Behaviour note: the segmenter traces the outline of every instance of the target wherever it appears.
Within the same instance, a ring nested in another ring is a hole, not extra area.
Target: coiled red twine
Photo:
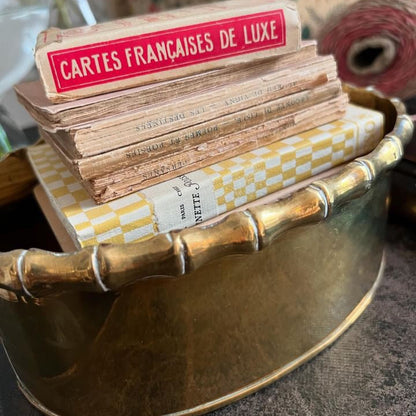
[[[339,75],[344,81],[360,86],[372,85],[382,92],[390,96],[397,96],[403,99],[416,95],[416,0],[362,0],[353,5],[336,18],[320,33],[319,40],[320,54],[334,54],[338,63]]]

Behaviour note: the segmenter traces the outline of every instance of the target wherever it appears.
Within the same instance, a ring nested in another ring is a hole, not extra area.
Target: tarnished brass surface
[[[19,379],[34,402],[43,410],[61,416],[130,416],[203,413],[258,389],[308,359],[339,335],[346,326],[354,320],[371,296],[381,266],[389,186],[388,170],[400,160],[405,142],[411,138],[413,125],[398,101],[388,100],[364,90],[351,90],[350,95],[356,103],[381,110],[386,114],[386,137],[373,152],[351,163],[338,175],[315,183],[284,200],[230,215],[223,222],[207,228],[185,230],[162,235],[140,244],[99,246],[64,255],[35,250],[21,250],[0,254],[0,332],[6,349]]]
[[[274,378],[269,376],[314,348],[343,322],[372,287],[378,273],[382,259],[388,178],[384,178],[362,197],[345,205],[326,221],[289,230],[263,251],[248,255],[237,255],[222,257],[181,278],[162,277],[144,280],[124,288],[117,294],[73,292],[26,303],[0,302],[0,313],[5,346],[20,380],[37,400],[53,412],[62,416],[87,415],[122,416],[159,415],[179,412],[198,407],[199,412],[207,411],[260,387]]]
[[[343,322],[313,347],[283,366],[268,374],[264,377],[235,391],[230,395],[217,398],[211,401],[186,410],[169,414],[177,416],[195,414],[200,414],[216,408],[229,402],[245,396],[272,382],[285,375],[317,354],[328,346],[333,342],[347,329],[353,324],[369,304],[372,300],[382,276],[384,268],[384,260],[383,260],[376,280],[372,287],[354,309],[346,318]],[[58,415],[48,409],[34,397],[20,381],[17,381],[22,392],[31,403],[40,410],[49,416],[56,416]]]

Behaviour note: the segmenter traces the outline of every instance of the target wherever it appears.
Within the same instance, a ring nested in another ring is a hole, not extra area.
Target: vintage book
[[[81,180],[88,180],[106,174],[110,174],[116,170],[141,163],[145,163],[165,155],[185,151],[225,135],[246,129],[260,123],[295,112],[308,107],[332,99],[342,94],[342,88],[339,80],[334,80],[312,89],[299,92],[240,111],[217,118],[183,129],[175,131],[135,144],[123,147],[93,156],[76,159],[67,158],[70,170]],[[53,133],[42,131],[41,136],[54,147],[59,147],[60,142]]]
[[[56,213],[72,238],[77,248],[103,242],[124,243],[138,241],[161,232],[193,226],[276,191],[336,166],[372,150],[383,136],[383,115],[378,112],[349,104],[344,118],[256,149],[170,180],[102,205],[96,205],[76,178],[72,176],[53,149],[46,144],[29,148],[29,157],[36,173],[50,200]]]
[[[337,119],[344,115],[348,101],[347,94],[341,94],[336,98],[260,123],[246,129],[235,131],[227,135],[219,137],[184,150],[158,157],[145,162],[138,163],[89,180],[82,181],[83,185],[93,199],[98,203],[106,202],[169,179],[180,174],[184,174],[253,149],[259,146],[267,144]],[[71,169],[73,165],[55,145],[54,147],[66,165]]]
[[[42,185],[38,184],[33,188],[33,193],[58,242],[63,252],[74,252],[81,248],[81,247],[74,234],[70,234],[68,229],[63,225],[68,222],[57,214],[56,205],[53,205],[45,189]],[[339,172],[344,164],[343,164],[317,174],[306,179],[272,193],[249,202],[201,223],[197,223],[195,226],[205,227],[222,220],[227,215],[230,213],[251,208],[257,205],[271,203],[284,198],[305,187],[314,181],[324,179]],[[143,238],[143,240],[152,237],[150,235]],[[114,241],[110,240],[105,243],[111,243]]]
[[[257,148],[289,136],[338,119],[344,115],[348,101],[348,95],[344,94],[336,98],[281,117],[276,118],[243,130],[226,135],[194,147],[188,150],[161,157],[147,163],[142,163],[105,175],[83,182],[84,186],[97,203],[106,202],[169,179],[181,174],[185,174],[203,167]]]
[[[292,52],[300,48],[300,21],[294,2],[283,0],[261,0],[254,2],[247,0],[230,0],[215,3],[108,22],[92,26],[62,30],[53,28],[39,34],[35,51],[35,60],[48,97],[52,102],[61,102],[184,76],[237,63],[246,62]]]
[[[49,131],[89,122],[97,118],[97,113],[101,118],[110,117],[125,112],[138,109],[151,104],[155,105],[166,101],[166,97],[173,99],[194,93],[198,90],[202,91],[222,85],[251,78],[260,74],[274,71],[316,57],[316,41],[303,41],[299,51],[262,60],[246,63],[237,64],[218,69],[212,70],[189,76],[113,92],[63,103],[55,104],[48,100],[40,80],[24,82],[15,86],[15,91],[20,102],[32,116],[35,120]]]
[[[202,91],[160,104],[147,106],[142,108],[115,116],[71,127],[66,130],[57,130],[54,136],[69,155],[75,158],[91,156],[152,138],[247,108],[299,91],[311,88],[337,78],[336,62],[332,56],[314,58],[310,61],[305,61],[298,65],[264,74],[241,82],[228,83],[213,89]]]

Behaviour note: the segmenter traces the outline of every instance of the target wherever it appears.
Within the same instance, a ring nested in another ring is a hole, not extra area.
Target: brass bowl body
[[[97,254],[96,248],[66,257],[48,253],[6,253],[0,261],[0,329],[4,345],[24,393],[32,403],[47,414],[65,416],[122,416],[202,414],[250,393],[277,379],[316,354],[332,342],[358,317],[371,299],[382,271],[384,236],[389,190],[389,175],[385,172],[401,158],[400,152],[387,152],[383,146],[371,163],[359,162],[333,180],[315,184],[313,188],[271,208],[260,208],[248,219],[257,225],[244,226],[240,213],[219,225],[200,231],[171,234],[172,246],[177,247],[177,237],[186,243],[184,271],[189,265],[190,272],[178,277],[166,276],[165,270],[177,270],[171,265],[179,256],[170,257],[165,253],[159,239],[135,247],[146,252],[144,271],[136,282],[134,270],[140,270],[139,253],[132,257],[126,248],[102,247],[102,254],[92,266],[85,259]],[[386,113],[388,129],[393,127],[397,117],[397,107],[369,92],[353,90],[351,94],[353,100],[382,109]],[[93,286],[85,269],[94,269],[95,277],[106,294],[82,290]],[[53,274],[53,268],[64,270],[72,260],[70,273]],[[406,118],[402,140],[411,135]],[[247,248],[247,241],[257,241],[256,249]],[[367,170],[375,172],[373,176],[361,179]]]

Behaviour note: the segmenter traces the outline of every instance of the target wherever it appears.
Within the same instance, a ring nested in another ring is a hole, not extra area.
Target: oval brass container
[[[337,175],[314,183],[286,199],[229,215],[224,221],[206,228],[196,228],[165,234],[139,244],[87,248],[73,254],[58,254],[35,250],[21,250],[0,254],[0,328],[4,344],[23,392],[34,405],[47,414],[65,416],[124,416],[201,414],[244,396],[277,379],[312,357],[336,339],[360,314],[370,302],[382,272],[384,236],[389,190],[389,171],[401,158],[404,144],[411,138],[413,125],[400,102],[383,98],[371,91],[348,88],[352,102],[383,111],[386,117],[386,136],[373,152],[350,163]]]

